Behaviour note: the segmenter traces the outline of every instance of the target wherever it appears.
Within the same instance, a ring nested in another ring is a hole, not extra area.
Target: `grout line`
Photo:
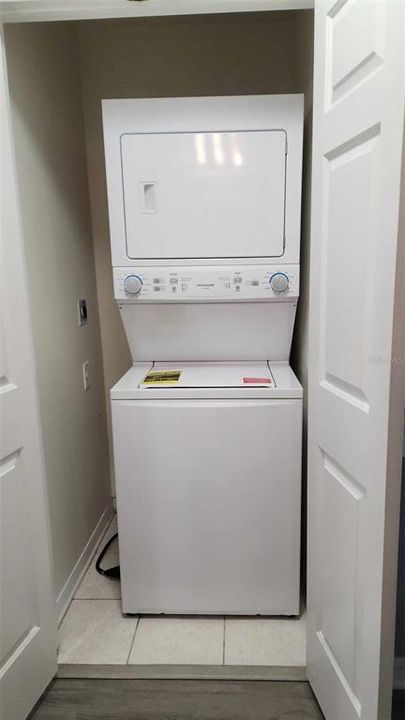
[[[128,665],[129,663],[129,659],[131,655],[135,640],[135,638],[139,624],[140,620],[140,616],[138,615],[136,626],[134,632],[133,638],[131,643],[127,659],[125,664]]]
[[[226,619],[224,615],[223,620],[223,651],[222,664],[225,665],[225,643],[226,625]]]

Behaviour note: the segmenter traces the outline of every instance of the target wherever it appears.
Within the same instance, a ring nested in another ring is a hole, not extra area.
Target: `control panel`
[[[258,301],[293,300],[297,298],[299,293],[299,265],[280,265],[262,266],[247,265],[245,266],[175,267],[114,267],[114,286],[115,298],[120,302],[179,302]]]

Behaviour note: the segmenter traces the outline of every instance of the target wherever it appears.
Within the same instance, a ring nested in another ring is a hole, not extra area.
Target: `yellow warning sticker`
[[[177,384],[181,375],[181,370],[163,370],[161,371],[152,371],[148,372],[143,381],[143,384],[161,385]]]

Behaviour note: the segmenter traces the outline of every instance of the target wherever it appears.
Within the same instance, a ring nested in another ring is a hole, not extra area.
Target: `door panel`
[[[378,150],[378,135],[371,138],[367,132],[350,143],[350,147],[336,148],[326,156],[324,182],[329,191],[325,215],[327,222],[327,231],[324,251],[325,287],[323,326],[325,349],[325,378],[335,390],[344,389],[355,399],[364,398],[366,381],[365,373],[368,261],[372,246],[372,220],[371,210],[373,206],[373,161]]]
[[[5,720],[23,720],[37,700],[56,671],[56,612],[51,584],[46,499],[39,427],[32,346],[27,300],[27,291],[18,208],[10,124],[3,38],[1,34],[0,76],[1,138],[1,196],[2,210],[0,278],[0,524],[1,615],[0,624],[0,717]]]
[[[381,617],[383,613],[386,493],[399,490],[400,445],[390,474],[386,474],[391,441],[387,428],[400,439],[404,409],[393,418],[390,413],[392,354],[401,161],[404,108],[403,3],[356,0],[320,0],[316,3],[315,35],[314,136],[312,206],[309,396],[308,535],[308,675],[327,720],[373,720],[389,718],[389,702],[381,703],[380,676],[387,663],[393,662],[393,641],[386,643],[386,656],[381,653]],[[389,529],[395,532],[398,517],[391,515]]]
[[[356,552],[358,541],[358,527],[359,505],[364,495],[348,475],[325,454],[321,454],[322,470],[321,521],[324,540],[323,558],[330,558],[331,562],[325,562],[321,569],[324,580],[322,588],[323,594],[322,601],[324,608],[319,629],[350,684],[354,684],[354,660],[352,647],[355,630],[356,572]]]
[[[30,602],[31,590],[31,573],[28,558],[25,554],[20,554],[16,557],[15,550],[25,533],[23,519],[21,512],[25,505],[23,496],[24,488],[24,475],[27,471],[23,463],[20,450],[2,458],[0,466],[0,521],[3,558],[14,557],[13,563],[5,563],[3,567],[2,580],[2,601],[7,616],[2,628],[1,658],[9,655],[18,640],[24,638],[37,623],[36,613]]]
[[[352,89],[358,86],[383,60],[383,52],[385,24],[384,2],[347,2],[333,3],[327,15],[325,31],[329,36],[330,45],[329,68],[328,87],[324,90],[331,106]]]
[[[242,132],[125,134],[121,138],[121,153],[127,249],[128,255],[131,259],[204,258],[246,257],[249,248],[248,257],[281,257],[284,249],[284,228],[287,133],[282,130]]]

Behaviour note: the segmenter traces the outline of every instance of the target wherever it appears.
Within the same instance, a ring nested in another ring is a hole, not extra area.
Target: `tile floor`
[[[121,613],[119,581],[103,577],[95,569],[93,560],[78,589],[60,628],[60,647],[58,660],[60,664],[129,665],[203,665],[304,666],[306,650],[305,639],[305,616],[298,619],[266,618],[181,617],[158,616],[123,617]],[[107,567],[119,563],[118,546],[115,541],[104,558],[103,565]],[[114,518],[100,544],[100,548],[117,530]]]

